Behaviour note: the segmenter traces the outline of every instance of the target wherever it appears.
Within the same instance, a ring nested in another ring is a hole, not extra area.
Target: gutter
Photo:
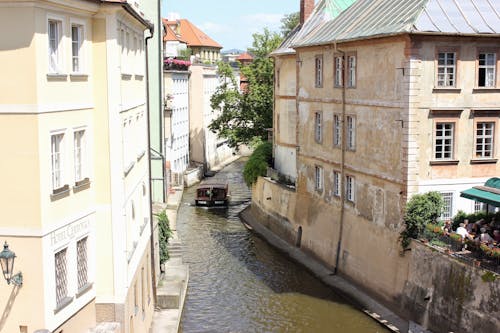
[[[149,25],[150,36],[146,37],[145,40],[146,72],[145,70],[146,78],[146,106],[147,110],[146,114],[147,134],[148,168],[149,177],[151,178],[151,161],[149,158],[151,151],[151,139],[149,134],[150,132],[150,113],[149,90],[150,86],[149,77],[148,42],[154,35],[154,25]],[[150,179],[149,180],[149,196],[150,200],[149,205],[150,229],[150,241],[151,263],[151,271],[152,287],[154,306],[156,306],[157,302],[156,268],[155,264],[154,239],[154,231],[152,200],[152,184]]]

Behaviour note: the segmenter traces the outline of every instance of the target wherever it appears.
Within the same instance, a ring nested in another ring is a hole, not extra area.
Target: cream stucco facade
[[[4,157],[0,173],[2,210],[0,222],[0,242],[7,241],[11,250],[16,251],[15,269],[23,272],[24,280],[22,286],[7,285],[3,279],[0,284],[0,307],[4,314],[0,322],[0,332],[32,332],[40,328],[56,332],[86,332],[105,320],[120,323],[120,332],[145,331],[151,326],[153,307],[150,238],[150,211],[147,130],[147,115],[144,40],[149,25],[129,4],[86,1],[59,2],[50,0],[25,3],[13,1],[0,1],[0,24],[4,31],[15,31],[2,44],[1,61],[5,64],[0,86],[4,92],[0,98],[0,150]]]

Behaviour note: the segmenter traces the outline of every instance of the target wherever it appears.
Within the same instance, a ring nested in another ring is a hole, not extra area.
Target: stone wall
[[[350,279],[402,317],[416,322],[434,332],[496,332],[500,326],[500,307],[497,301],[500,294],[500,278],[484,270],[463,263],[430,247],[416,242],[412,242],[412,250],[401,253],[397,233],[373,223],[347,216],[338,268],[340,273]],[[337,224],[328,206],[311,200],[286,187],[266,178],[260,178],[253,188],[252,203],[252,213],[259,222],[276,235],[290,244],[297,245],[299,227],[303,229],[300,247],[302,251],[318,259],[330,268],[334,267],[338,235],[330,230],[337,230]],[[484,282],[489,277],[497,277],[493,282]],[[301,216],[305,214],[309,217],[306,224]],[[306,214],[307,210],[317,212]]]

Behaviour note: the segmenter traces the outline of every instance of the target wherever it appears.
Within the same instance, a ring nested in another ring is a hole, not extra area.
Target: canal
[[[189,265],[190,277],[181,325],[181,332],[329,332],[350,333],[387,332],[384,328],[362,313],[354,308],[301,266],[292,261],[243,226],[237,215],[249,202],[251,193],[243,181],[242,170],[245,160],[240,159],[219,172],[214,178],[229,183],[233,203],[228,209],[209,209],[194,207],[194,187],[185,190],[182,203],[178,214],[177,229],[185,247],[182,260]]]

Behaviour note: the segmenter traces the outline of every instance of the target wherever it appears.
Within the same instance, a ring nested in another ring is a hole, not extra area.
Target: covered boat
[[[198,186],[196,190],[195,202],[196,206],[206,206],[210,207],[215,206],[227,206],[229,201],[229,192],[227,183],[203,183]]]

